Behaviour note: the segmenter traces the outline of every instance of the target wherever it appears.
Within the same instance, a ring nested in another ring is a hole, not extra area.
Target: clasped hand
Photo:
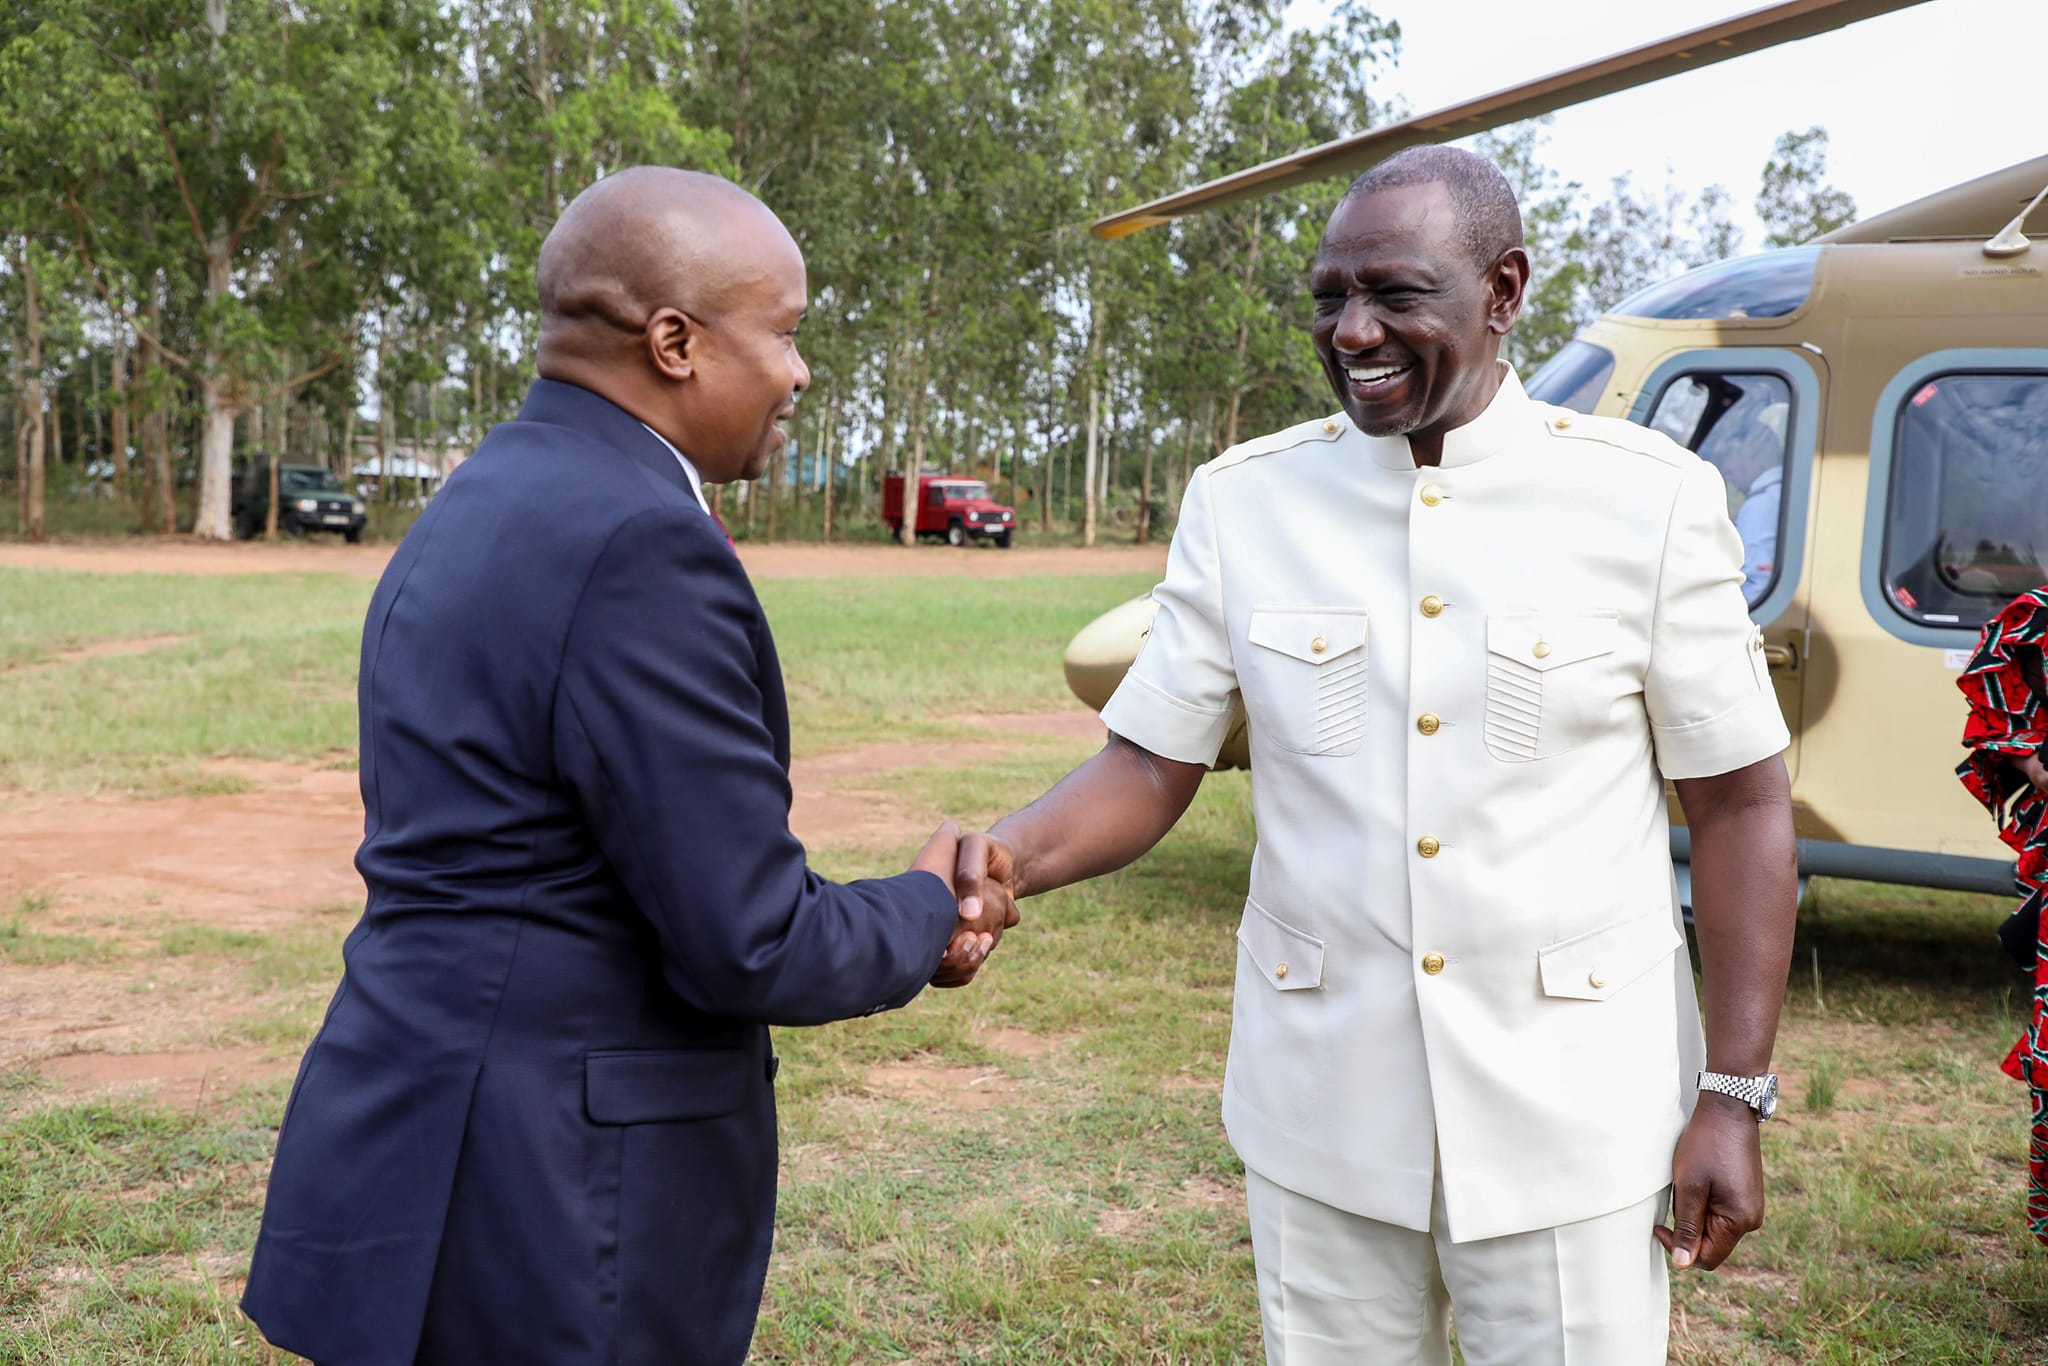
[[[930,984],[943,988],[964,986],[972,981],[1005,932],[1019,923],[1017,869],[1011,849],[1001,841],[983,833],[961,834],[958,824],[950,821],[940,825],[912,865],[912,869],[931,872],[950,883],[958,904],[958,920],[952,937]]]

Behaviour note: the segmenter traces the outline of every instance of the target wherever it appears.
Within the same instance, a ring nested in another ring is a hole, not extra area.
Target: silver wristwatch
[[[1769,1120],[1775,1114],[1778,1103],[1778,1078],[1774,1073],[1755,1077],[1744,1077],[1701,1071],[1698,1075],[1698,1089],[1705,1091],[1712,1091],[1728,1095],[1740,1100],[1754,1111],[1759,1122]]]

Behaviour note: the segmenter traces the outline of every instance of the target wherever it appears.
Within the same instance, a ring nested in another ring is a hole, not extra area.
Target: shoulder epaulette
[[[1333,441],[1352,428],[1342,413],[1331,417],[1313,420],[1239,443],[1224,451],[1210,462],[1212,468],[1222,469],[1259,456],[1281,452],[1307,443]]]
[[[1621,418],[1586,415],[1547,405],[1545,426],[1552,436],[1567,440],[1598,442],[1637,454],[1648,456],[1675,467],[1683,467],[1699,458],[1663,433]]]

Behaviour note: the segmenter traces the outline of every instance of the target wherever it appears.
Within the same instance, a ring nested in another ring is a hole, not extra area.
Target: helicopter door
[[[1743,543],[1744,591],[1752,619],[1763,629],[1765,651],[1792,742],[1784,756],[1789,772],[1797,778],[1802,696],[1801,654],[1808,619],[1807,566],[1809,511],[1823,387],[1814,356],[1788,349],[1742,347],[1697,349],[1674,354],[1658,365],[1642,388],[1630,419],[1663,432],[1718,467],[1727,491],[1730,516]]]

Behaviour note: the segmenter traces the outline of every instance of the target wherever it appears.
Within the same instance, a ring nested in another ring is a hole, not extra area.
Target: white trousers
[[[1463,1243],[1450,1241],[1439,1176],[1429,1232],[1414,1231],[1354,1215],[1292,1192],[1248,1170],[1247,1192],[1268,1366],[1450,1366],[1449,1322],[1454,1309],[1458,1340],[1467,1366],[1655,1366],[1667,1360],[1669,1297],[1664,1255],[1650,1230],[1664,1219],[1668,1191],[1616,1212],[1570,1225]]]

